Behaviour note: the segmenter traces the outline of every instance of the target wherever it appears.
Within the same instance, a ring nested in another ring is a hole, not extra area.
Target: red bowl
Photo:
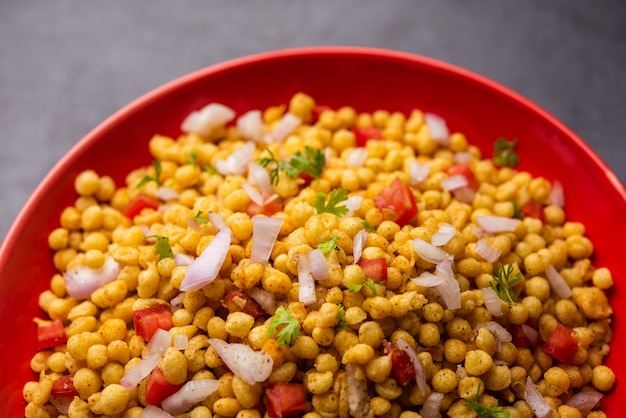
[[[517,149],[522,161],[518,168],[551,180],[557,179],[564,185],[567,219],[583,222],[595,248],[594,265],[611,268],[616,284],[609,294],[615,311],[612,351],[626,347],[626,317],[623,250],[615,235],[626,230],[626,192],[618,179],[583,141],[555,118],[528,100],[500,85],[473,73],[438,61],[405,53],[367,48],[343,47],[317,47],[272,52],[241,58],[200,70],[171,82],[142,97],[111,116],[79,142],[48,174],[25,205],[0,247],[0,313],[5,329],[0,346],[0,416],[23,416],[22,388],[25,381],[36,379],[28,364],[36,349],[36,329],[32,319],[42,315],[37,303],[39,293],[47,288],[54,270],[47,242],[48,233],[57,226],[62,209],[73,203],[76,197],[73,187],[74,177],[84,169],[93,168],[101,175],[111,175],[120,185],[128,171],[151,162],[147,144],[154,133],[178,136],[180,123],[187,114],[211,102],[224,103],[239,112],[286,103],[294,93],[302,91],[314,97],[318,103],[336,107],[350,104],[359,111],[385,109],[407,113],[416,108],[444,116],[451,130],[462,132],[488,156],[497,137],[519,138]],[[621,410],[620,401],[625,395],[626,362],[618,355],[611,354],[606,362],[616,373],[618,382],[614,390],[601,401],[609,416],[617,417]]]

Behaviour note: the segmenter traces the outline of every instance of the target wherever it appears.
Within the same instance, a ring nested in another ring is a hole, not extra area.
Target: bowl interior
[[[39,186],[14,223],[0,249],[0,317],[4,319],[5,332],[0,344],[0,396],[7,401],[0,403],[0,416],[19,416],[23,415],[22,385],[35,377],[29,369],[29,360],[35,352],[36,336],[32,318],[42,314],[37,305],[38,294],[47,288],[54,272],[46,235],[57,226],[61,210],[74,202],[73,179],[82,169],[93,168],[101,175],[110,175],[120,185],[128,171],[151,162],[147,142],[155,133],[178,136],[180,123],[188,113],[210,102],[224,103],[239,112],[286,103],[294,93],[301,91],[313,96],[318,103],[334,107],[350,105],[361,111],[384,109],[408,113],[416,108],[444,116],[451,130],[465,133],[470,143],[477,145],[485,155],[490,155],[493,143],[499,137],[518,138],[519,168],[552,180],[557,179],[564,185],[567,218],[584,223],[595,248],[594,265],[610,267],[617,284],[609,294],[615,311],[613,349],[626,346],[626,308],[624,304],[623,255],[614,233],[626,230],[626,195],[623,187],[606,166],[580,139],[552,117],[532,103],[497,84],[464,70],[436,61],[403,53],[364,48],[330,47],[279,51],[239,59],[198,71],[168,84],[128,105],[95,129],[61,160]],[[608,363],[616,373],[619,384],[602,402],[610,416],[617,416],[620,398],[624,395],[625,361],[614,354],[609,356]]]

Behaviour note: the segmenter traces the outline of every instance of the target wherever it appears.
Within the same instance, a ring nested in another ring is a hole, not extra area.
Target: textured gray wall
[[[533,0],[529,1],[488,0],[484,1],[418,0],[378,1],[357,0],[331,1],[188,1],[152,0],[89,2],[74,0],[1,0],[0,5],[0,145],[0,239],[34,188],[59,158],[86,133],[119,108],[152,89],[172,79],[208,65],[247,54],[276,49],[314,45],[356,45],[382,47],[416,53],[447,61],[491,78],[532,99],[578,133],[609,165],[624,183],[626,179],[626,147],[621,136],[626,130],[626,1]]]

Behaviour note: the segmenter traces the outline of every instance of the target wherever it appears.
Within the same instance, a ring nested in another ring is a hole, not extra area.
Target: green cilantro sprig
[[[266,149],[270,156],[261,158],[257,161],[264,168],[271,167],[270,174],[271,185],[277,185],[279,180],[279,171],[282,171],[290,177],[295,177],[304,172],[314,178],[319,178],[325,165],[325,158],[324,153],[320,150],[316,150],[306,145],[304,154],[300,151],[296,151],[293,156],[283,161],[277,159],[270,149]]]
[[[206,172],[212,175],[221,175],[217,170],[209,165],[204,165],[203,168]]]
[[[346,313],[345,308],[342,304],[338,304],[338,321],[337,328],[343,329],[347,328],[347,325],[345,317]]]
[[[203,225],[209,223],[210,221],[208,218],[202,217],[203,212],[202,211],[198,211],[194,217],[192,217],[192,219],[195,223],[199,225]]]
[[[495,270],[495,274],[491,274],[495,281],[489,283],[491,288],[495,291],[499,298],[509,305],[513,306],[517,305],[515,301],[515,294],[511,288],[512,285],[519,280],[520,273],[518,271],[513,277],[514,266],[510,264]]]
[[[504,410],[499,406],[491,407],[487,407],[479,403],[478,399],[482,382],[480,382],[476,393],[475,398],[471,398],[465,401],[464,405],[474,410],[477,414],[477,418],[510,418],[510,413]]]
[[[502,167],[514,167],[518,164],[520,160],[519,156],[515,153],[515,147],[517,142],[517,138],[509,142],[506,138],[502,137],[494,142],[493,160],[496,165]]]
[[[159,187],[162,185],[160,181],[161,171],[162,173],[162,168],[160,160],[157,159],[152,162],[152,165],[155,171],[155,177],[153,177],[149,175],[145,175],[137,185],[138,190],[140,188],[146,184],[152,181],[156,182],[157,186]]]
[[[331,235],[331,239],[327,241],[322,242],[317,245],[317,248],[321,250],[324,254],[328,253],[336,249],[337,247],[337,242],[338,242],[340,238],[339,237],[335,235]]]
[[[376,232],[376,229],[368,222],[364,220],[363,219],[362,223],[365,230],[372,233]]]
[[[366,286],[370,289],[374,296],[378,295],[377,294],[376,285],[385,285],[382,281],[369,278],[364,278],[362,283],[358,284],[349,284],[348,286],[348,290],[354,293],[358,292],[365,286]]]
[[[186,162],[188,164],[193,165],[191,166],[196,166],[196,163],[198,154],[198,150],[196,149],[195,149],[190,152],[190,156]]]
[[[524,215],[521,208],[518,203],[514,200],[510,200],[510,202],[512,205],[514,210],[513,217],[514,218],[522,220],[524,219]]]
[[[300,318],[294,318],[289,310],[281,306],[276,311],[270,322],[269,328],[267,334],[268,338],[272,336],[279,326],[283,327],[277,332],[277,342],[280,344],[290,344],[299,338],[300,334]]]
[[[166,258],[173,258],[174,256],[171,246],[169,242],[169,238],[165,236],[155,235],[150,235],[144,237],[142,241],[145,241],[151,238],[156,238],[155,249],[155,254],[159,255],[159,260]]]
[[[344,188],[332,189],[328,195],[320,192],[314,197],[313,205],[319,214],[324,213],[330,213],[339,216],[346,214],[349,209],[344,205],[339,204],[347,200],[348,196],[348,193]]]

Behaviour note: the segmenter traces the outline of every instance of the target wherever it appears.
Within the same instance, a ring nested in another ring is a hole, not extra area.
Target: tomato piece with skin
[[[521,210],[522,214],[526,217],[531,217],[539,219],[544,223],[544,218],[543,205],[533,200],[529,200],[521,206]]]
[[[566,364],[571,364],[577,351],[578,345],[572,334],[573,330],[559,323],[549,336],[545,343],[541,346],[543,350],[554,358]]]
[[[376,127],[366,127],[360,128],[356,127],[352,129],[352,130],[355,135],[356,142],[356,146],[361,147],[365,146],[366,142],[370,140],[379,140],[383,139],[382,131]]]
[[[515,325],[511,327],[512,342],[516,347],[521,348],[527,348],[532,346],[532,345],[525,333],[520,325]]]
[[[415,197],[409,186],[404,183],[398,178],[397,178],[378,195],[374,197],[374,202],[378,209],[382,212],[385,219],[394,221],[401,227],[405,226],[417,215],[418,211]]]
[[[74,374],[65,375],[58,378],[53,382],[50,394],[55,397],[65,397],[72,398],[75,396],[79,396],[79,394],[75,387],[73,382]]]
[[[131,200],[124,210],[124,214],[127,218],[132,219],[138,214],[145,208],[151,208],[157,210],[160,204],[159,201],[143,193],[140,193]]]
[[[274,215],[274,214],[283,210],[283,205],[275,201],[269,202],[261,206],[252,201],[251,200],[246,209],[246,213],[251,217],[261,214],[270,217]]]
[[[251,297],[243,291],[235,289],[228,292],[222,301],[222,304],[231,312],[243,312],[255,318],[255,319],[265,314],[266,313],[258,303]]]
[[[137,335],[142,336],[146,341],[150,341],[157,329],[170,330],[173,326],[172,315],[168,306],[164,305],[159,305],[132,312],[134,325]]]
[[[366,278],[369,278],[374,280],[387,281],[387,262],[385,258],[367,259],[360,259],[357,263],[362,269]]]
[[[475,191],[478,189],[478,183],[472,170],[470,165],[465,163],[461,164],[456,164],[452,166],[447,168],[446,171],[449,176],[460,175],[464,176],[466,179],[468,184],[467,188],[468,187]]]
[[[289,416],[300,416],[306,407],[306,389],[303,384],[295,383],[277,382],[268,386],[266,390],[267,411],[269,418],[281,418]]]
[[[68,339],[62,321],[59,319],[54,319],[50,325],[37,327],[37,349],[41,350],[54,347],[58,345],[66,343]]]
[[[392,343],[384,340],[383,345],[384,351],[386,354],[391,356],[392,370],[392,375],[398,384],[403,386],[416,379],[416,373],[410,357],[405,351],[399,348]]]
[[[159,368],[155,368],[152,372],[146,387],[146,403],[154,406],[161,407],[161,402],[181,389],[184,384],[175,384],[169,383],[163,373]]]

